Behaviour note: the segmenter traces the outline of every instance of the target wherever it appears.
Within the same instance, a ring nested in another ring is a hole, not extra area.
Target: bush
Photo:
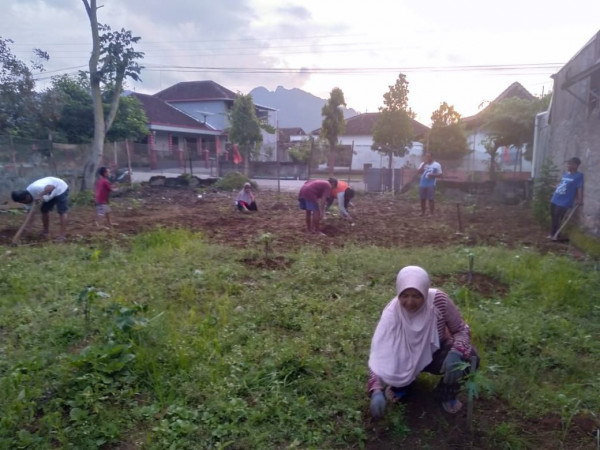
[[[532,205],[532,216],[542,225],[546,226],[550,224],[549,204],[555,188],[556,174],[558,170],[550,161],[546,161],[541,168],[540,175],[535,181],[534,188],[534,195]]]
[[[257,184],[248,178],[240,172],[230,172],[214,184],[215,187],[222,190],[229,191],[241,190],[243,186],[246,182],[250,182],[254,190],[258,189],[257,188]]]

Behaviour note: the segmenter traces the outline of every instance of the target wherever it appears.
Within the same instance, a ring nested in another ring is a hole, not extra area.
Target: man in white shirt
[[[49,213],[56,205],[60,220],[60,234],[57,240],[64,241],[66,237],[66,229],[67,213],[69,208],[68,199],[69,186],[64,180],[54,177],[46,177],[33,182],[24,190],[12,191],[12,198],[13,201],[33,206],[33,202],[41,202],[40,210],[42,214],[43,232],[44,237],[49,237]],[[29,224],[33,214],[29,214],[23,226],[25,229]]]

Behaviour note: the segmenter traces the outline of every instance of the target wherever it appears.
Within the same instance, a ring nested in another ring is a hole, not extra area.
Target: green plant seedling
[[[111,297],[107,293],[100,291],[92,286],[88,286],[83,290],[79,293],[77,300],[78,304],[82,305],[83,310],[84,314],[85,330],[87,335],[89,333],[90,315],[90,311],[93,304],[97,302],[98,299],[107,298]]]
[[[258,240],[264,244],[265,259],[268,260],[269,258],[270,245],[273,240],[273,236],[272,234],[267,232],[268,233],[264,233],[259,236]]]

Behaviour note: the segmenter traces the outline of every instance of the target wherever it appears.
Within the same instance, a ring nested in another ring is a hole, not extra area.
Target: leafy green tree
[[[37,96],[34,90],[35,82],[33,75],[34,70],[43,71],[43,66],[42,62],[49,59],[48,54],[38,49],[33,50],[38,61],[32,61],[29,66],[14,55],[10,49],[11,39],[4,39],[0,36],[0,134],[9,134],[22,137],[41,137],[37,114]]]
[[[129,96],[121,97],[119,108],[114,122],[106,137],[108,141],[114,142],[129,139],[129,140],[140,141],[150,133],[147,126],[148,120],[142,105],[135,97]]]
[[[312,145],[312,136],[310,139],[299,142],[291,146],[288,150],[288,154],[291,160],[295,162],[302,162],[300,163],[308,162],[311,155]]]
[[[52,85],[41,96],[41,115],[45,127],[52,132],[54,141],[73,143],[86,143],[91,142],[94,134],[94,118],[89,83],[84,74],[77,77],[66,75],[57,76],[52,78]]]
[[[437,110],[433,112],[431,118],[432,122],[432,126],[425,139],[425,150],[433,152],[440,157],[444,157],[448,159],[459,159],[469,152],[465,133],[462,125],[460,122],[460,114],[455,111],[454,107],[443,102]]]
[[[486,110],[484,116],[483,130],[488,134],[488,138],[484,141],[484,146],[490,157],[490,173],[493,178],[496,172],[496,159],[498,148],[506,146],[513,146],[519,149],[526,147],[526,157],[530,160],[533,142],[535,115],[540,112],[545,111],[549,105],[550,94],[543,97],[532,100],[525,100],[514,97],[505,99],[499,102],[490,104]]]
[[[414,135],[412,122],[415,114],[408,106],[409,83],[404,74],[400,74],[395,84],[389,86],[389,91],[383,95],[384,99],[384,106],[380,108],[380,113],[378,116],[373,128],[373,144],[372,149],[388,157],[388,168],[392,169],[393,156],[404,156],[408,149],[412,147],[413,135]]]
[[[92,37],[92,50],[89,62],[89,75],[94,117],[94,136],[91,154],[85,165],[82,181],[82,189],[86,189],[93,178],[97,163],[103,155],[105,137],[116,117],[125,80],[129,78],[138,81],[142,67],[136,62],[143,58],[143,53],[135,50],[133,46],[139,41],[141,37],[134,37],[130,30],[112,31],[108,25],[99,24],[97,18],[97,0],[82,0],[90,22]],[[108,87],[112,94],[110,100],[110,105],[106,117],[102,91]]]
[[[327,141],[329,145],[328,158],[328,166],[329,176],[333,176],[335,159],[335,151],[338,141],[339,136],[344,132],[345,126],[345,122],[341,106],[346,106],[343,90],[335,86],[330,93],[330,97],[322,108],[322,114],[323,118],[321,130],[321,137]]]
[[[249,160],[254,149],[261,144],[263,139],[261,131],[261,124],[256,114],[255,106],[251,95],[238,93],[234,101],[230,116],[231,124],[229,131],[229,139],[231,142],[239,145],[244,161],[244,175],[248,177],[249,171]]]
[[[73,143],[87,143],[92,142],[94,134],[94,116],[89,83],[86,74],[82,73],[78,76],[63,75],[52,78],[52,86],[41,95],[40,106],[44,127],[51,131],[55,141]],[[142,138],[148,133],[146,116],[142,106],[134,97],[122,97],[113,125],[106,135],[106,141],[117,141],[127,139],[137,140]],[[112,92],[108,91],[104,96],[109,102],[112,97]],[[104,108],[108,108],[106,102]]]

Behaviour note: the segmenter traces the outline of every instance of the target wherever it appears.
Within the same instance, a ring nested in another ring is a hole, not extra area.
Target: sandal
[[[442,408],[447,412],[450,414],[455,414],[460,411],[462,407],[462,403],[457,399],[456,399],[448,401],[442,402]]]

